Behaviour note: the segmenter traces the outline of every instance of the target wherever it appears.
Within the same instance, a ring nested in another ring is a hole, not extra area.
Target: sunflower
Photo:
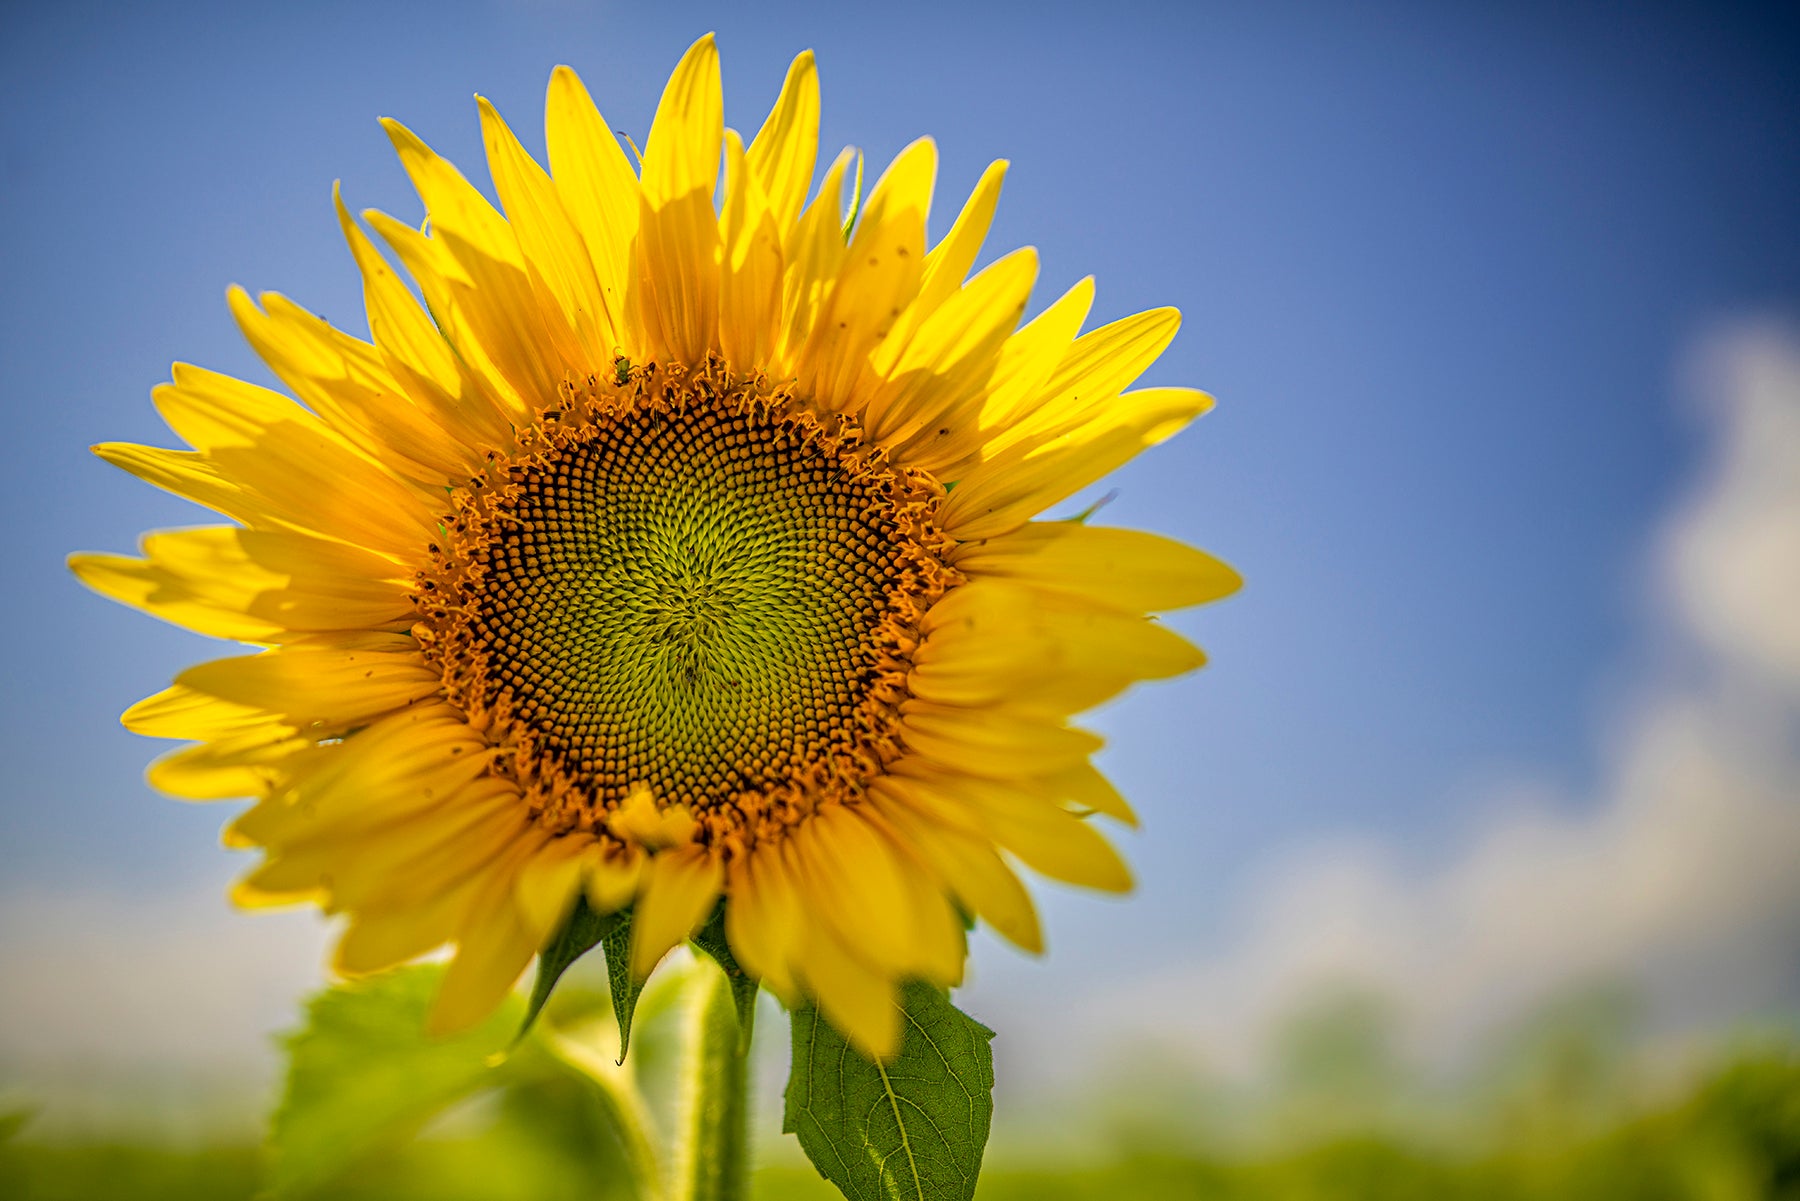
[[[1091,817],[1135,818],[1089,759],[1102,742],[1068,720],[1129,685],[1197,668],[1199,651],[1148,614],[1224,596],[1239,582],[1218,560],[1152,534],[1034,517],[1181,428],[1211,403],[1189,388],[1127,389],[1175,335],[1177,313],[1154,310],[1081,334],[1093,288],[1084,280],[1021,328],[1037,258],[1020,249],[969,277],[993,214],[1006,163],[992,165],[943,239],[925,244],[937,152],[926,139],[903,149],[860,206],[860,159],[846,150],[810,201],[820,113],[813,56],[796,59],[773,111],[749,145],[724,125],[717,51],[707,36],[675,68],[635,171],[573,71],[556,69],[547,99],[547,173],[483,99],[484,142],[500,210],[399,123],[384,123],[429,216],[422,230],[375,211],[363,215],[416,285],[416,296],[337,197],[337,213],[363,281],[371,340],[350,337],[280,295],[230,292],[230,308],[256,351],[296,398],[183,364],[153,400],[189,451],[110,443],[95,448],[108,461],[233,521],[146,535],[139,556],[77,555],[71,565],[90,588],[188,628],[261,648],[190,668],[122,718],[137,733],[193,741],[149,768],[156,787],[190,799],[257,798],[224,836],[265,856],[233,894],[246,907],[312,902],[345,917],[335,970],[369,974],[453,943],[433,1026],[460,1029],[491,1012],[582,897],[599,914],[632,908],[631,969],[640,977],[724,905],[724,930],[737,960],[790,1006],[810,1000],[862,1051],[879,1059],[898,1047],[900,981],[959,982],[969,918],[1036,952],[1041,929],[1014,865],[1077,885],[1122,892],[1131,876]]]

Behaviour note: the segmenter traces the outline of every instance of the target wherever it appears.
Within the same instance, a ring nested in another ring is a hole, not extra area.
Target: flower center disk
[[[890,468],[848,428],[828,429],[782,394],[725,386],[704,374],[572,399],[534,435],[524,453],[460,490],[448,545],[421,579],[422,641],[444,672],[450,698],[497,735],[503,769],[519,779],[541,819],[560,829],[594,829],[638,788],[649,788],[658,803],[686,805],[707,836],[751,835],[766,822],[789,825],[824,798],[853,791],[897,752],[893,734],[917,618],[950,582],[930,519],[941,491],[928,478]]]

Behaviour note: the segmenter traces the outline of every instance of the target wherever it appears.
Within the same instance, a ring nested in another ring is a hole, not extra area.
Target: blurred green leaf
[[[31,1107],[20,1107],[0,1113],[0,1144],[3,1144],[20,1132],[35,1115],[37,1111]]]
[[[973,1195],[992,1116],[992,1032],[955,1008],[942,992],[917,981],[903,989],[904,1034],[898,1058],[883,1067],[861,1056],[813,1007],[802,1007],[792,1014],[792,1067],[786,1097],[783,1131],[794,1133],[817,1170],[853,1201],[967,1201]]]
[[[287,1037],[288,1071],[282,1100],[271,1122],[270,1143],[274,1156],[270,1185],[276,1197],[295,1197],[314,1193],[371,1152],[405,1139],[446,1106],[497,1080],[496,1071],[524,1009],[519,997],[510,996],[495,1015],[473,1031],[444,1039],[425,1034],[425,1019],[445,971],[441,964],[402,968],[314,995],[308,1004],[304,1027]]]
[[[550,997],[556,985],[568,968],[611,933],[629,920],[626,911],[601,915],[594,912],[583,897],[578,897],[567,919],[540,954],[532,991],[519,1033],[521,1037],[530,1029]]]
[[[721,903],[708,923],[693,937],[694,944],[716,962],[723,971],[731,989],[738,1023],[739,1037],[738,1050],[740,1054],[746,1053],[751,1042],[759,982],[746,972],[731,953],[724,929],[724,907]]]

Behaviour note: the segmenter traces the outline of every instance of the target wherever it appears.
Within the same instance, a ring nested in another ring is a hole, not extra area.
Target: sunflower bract
[[[504,213],[397,122],[386,126],[428,213],[427,233],[379,213],[338,215],[364,284],[370,342],[342,333],[279,295],[229,298],[244,334],[296,399],[182,364],[154,399],[187,451],[109,443],[96,452],[146,480],[217,511],[236,524],[148,534],[140,556],[79,555],[71,563],[89,587],[183,626],[263,648],[194,667],[124,715],[138,733],[192,741],[150,768],[157,787],[193,799],[257,797],[226,837],[264,856],[235,892],[245,906],[313,902],[346,918],[335,967],[371,973],[451,943],[456,950],[432,1019],[440,1030],[469,1026],[493,1010],[581,896],[600,914],[633,906],[632,969],[641,977],[725,902],[725,931],[735,958],[791,1006],[812,999],[856,1047],[879,1059],[897,1048],[901,982],[958,983],[968,914],[1034,952],[1042,937],[1016,865],[1074,884],[1123,891],[1130,874],[1089,816],[1135,819],[1089,759],[1101,743],[1068,720],[1128,686],[1196,668],[1202,655],[1149,614],[1225,596],[1238,578],[1205,554],[1147,533],[1032,519],[1182,427],[1211,403],[1192,389],[1127,390],[1174,336],[1177,315],[1161,309],[1080,334],[1093,291],[1085,280],[1021,328],[1037,260],[1023,249],[970,276],[993,213],[1005,164],[990,168],[942,241],[926,245],[937,154],[929,139],[909,145],[876,183],[846,237],[846,151],[811,198],[820,102],[811,54],[796,59],[773,111],[749,145],[724,126],[717,54],[708,36],[675,69],[636,171],[571,70],[551,77],[545,171],[482,100],[488,167]]]

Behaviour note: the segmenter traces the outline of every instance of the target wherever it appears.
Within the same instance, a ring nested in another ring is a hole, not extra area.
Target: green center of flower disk
[[[427,614],[428,648],[444,669],[451,699],[489,721],[497,742],[512,748],[507,763],[554,824],[594,828],[638,787],[704,816],[749,818],[807,803],[829,784],[855,785],[891,754],[893,714],[903,692],[908,629],[945,585],[948,573],[929,549],[936,485],[882,464],[851,432],[833,431],[776,398],[703,388],[646,395],[582,413],[559,414],[531,455],[489,474],[500,487],[472,488],[425,595],[453,602]]]

